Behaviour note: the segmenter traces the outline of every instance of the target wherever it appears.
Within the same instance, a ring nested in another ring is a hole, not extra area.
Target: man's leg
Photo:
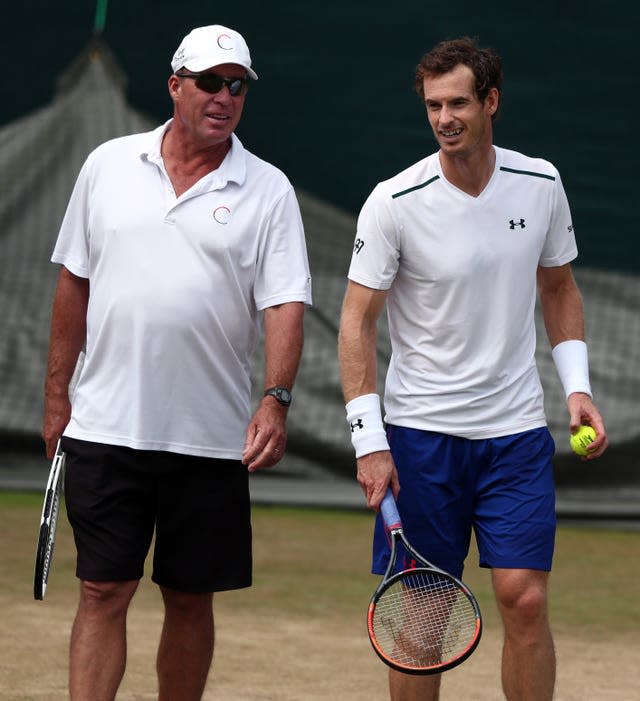
[[[72,701],[113,701],[125,670],[126,662],[126,618],[128,607],[138,585],[138,580],[119,582],[96,582],[82,580],[80,586],[80,599],[77,613],[72,629],[70,651],[70,677],[69,688]]]
[[[197,594],[184,593],[161,587],[165,608],[164,622],[157,660],[157,667],[159,682],[159,694],[158,701],[199,701],[202,697],[213,655],[214,644],[213,593]]]
[[[417,676],[398,672],[390,669],[389,678],[390,697],[391,701],[438,701],[441,675],[437,675]]]
[[[509,701],[548,701],[552,700],[555,681],[555,652],[548,619],[547,596],[548,573],[540,570],[527,570],[493,569],[492,576],[494,589],[504,628],[504,643],[502,663],[502,682],[505,695]]]

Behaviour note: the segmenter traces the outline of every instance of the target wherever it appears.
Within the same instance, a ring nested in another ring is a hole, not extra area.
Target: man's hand
[[[52,460],[56,449],[58,440],[69,422],[71,414],[71,405],[67,392],[55,396],[47,395],[45,399],[44,418],[43,423],[42,436],[45,444],[47,459]]]
[[[357,463],[357,479],[366,497],[368,507],[377,511],[389,487],[391,487],[393,494],[397,498],[400,488],[397,471],[390,451],[378,451],[358,458]]]
[[[263,398],[252,418],[247,430],[245,443],[242,457],[242,461],[248,468],[249,472],[254,472],[262,468],[272,467],[278,463],[283,456],[286,444],[286,425],[287,407],[282,406],[274,397],[268,396]]]
[[[589,425],[596,431],[596,439],[591,445],[587,455],[581,458],[583,460],[591,460],[600,457],[604,452],[609,444],[607,435],[603,420],[600,414],[589,395],[581,392],[574,392],[569,397],[567,401],[567,405],[570,417],[569,428],[572,434],[578,429],[580,425]]]

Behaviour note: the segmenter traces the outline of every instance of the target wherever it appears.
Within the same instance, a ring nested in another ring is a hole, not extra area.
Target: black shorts
[[[179,591],[197,593],[243,588],[251,585],[252,565],[250,502],[247,470],[240,461],[215,459],[165,452],[140,450],[85,441],[64,437],[61,445],[66,452],[65,495],[67,514],[72,527],[77,551],[77,577],[90,581],[122,581],[140,579],[155,530],[152,580],[162,586]]]

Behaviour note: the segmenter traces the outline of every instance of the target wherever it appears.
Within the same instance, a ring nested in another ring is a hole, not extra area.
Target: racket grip
[[[388,530],[395,528],[401,528],[402,526],[401,520],[399,515],[394,497],[391,489],[388,489],[380,507],[380,511],[385,525]]]

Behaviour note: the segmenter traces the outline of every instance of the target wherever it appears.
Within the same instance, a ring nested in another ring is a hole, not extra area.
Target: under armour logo
[[[350,424],[352,434],[354,432],[356,428],[360,429],[364,429],[364,426],[362,422],[362,419],[359,418],[357,421]]]
[[[509,223],[510,223],[510,230],[514,230],[516,226],[520,226],[521,230],[525,228],[525,219],[521,219],[517,222],[512,219]]]

